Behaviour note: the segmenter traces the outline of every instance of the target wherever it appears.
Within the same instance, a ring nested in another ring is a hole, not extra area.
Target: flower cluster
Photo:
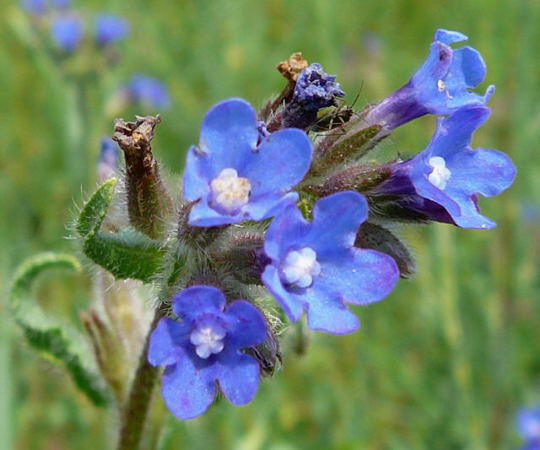
[[[450,45],[466,39],[461,33],[438,29],[427,61],[406,85],[378,104],[346,115],[336,99],[345,95],[335,77],[325,74],[320,64],[308,64],[298,52],[279,67],[289,83],[277,100],[269,102],[259,113],[245,100],[233,98],[215,105],[203,120],[198,144],[189,148],[183,182],[181,218],[176,237],[191,265],[174,287],[180,291],[172,300],[172,312],[161,320],[151,335],[148,360],[153,366],[166,366],[162,381],[163,396],[172,413],[185,420],[203,414],[214,400],[218,388],[234,405],[249,403],[258,389],[260,375],[280,359],[275,319],[259,296],[250,294],[249,286],[257,285],[272,296],[290,322],[299,321],[305,312],[309,328],[341,336],[359,329],[359,320],[347,305],[365,305],[382,300],[390,294],[400,276],[409,277],[415,265],[405,244],[390,231],[400,222],[445,222],[464,228],[490,229],[496,223],[480,214],[477,197],[497,195],[512,184],[516,171],[509,157],[497,150],[470,147],[472,134],[491,114],[486,104],[495,89],[490,86],[483,96],[470,91],[484,79],[486,68],[480,53],[468,46],[454,50]],[[393,129],[427,113],[440,114],[434,136],[425,149],[409,159],[375,164],[364,156]],[[327,124],[323,134],[313,126]],[[293,74],[292,66],[301,68]]]
[[[24,9],[37,19],[45,19],[48,25],[51,37],[57,48],[63,52],[68,53],[74,52],[81,44],[86,34],[83,16],[78,10],[71,8],[71,0],[53,0],[49,2],[42,0],[26,0],[21,3]],[[99,47],[108,46],[124,38],[129,34],[130,28],[129,22],[125,18],[100,11],[95,18],[91,35],[92,42]]]

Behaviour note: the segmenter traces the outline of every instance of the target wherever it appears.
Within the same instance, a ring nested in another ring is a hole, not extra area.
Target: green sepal
[[[103,183],[95,192],[82,209],[76,225],[76,229],[83,239],[82,249],[85,255],[95,263],[107,270],[118,279],[136,279],[146,282],[151,281],[163,263],[164,251],[157,242],[137,231],[129,228],[113,233],[100,230],[102,224],[113,198],[117,179],[112,178]]]
[[[356,237],[355,246],[362,248],[373,249],[390,255],[396,262],[398,266],[401,278],[411,278],[416,271],[416,265],[413,256],[405,244],[389,230],[379,225],[370,222],[366,222],[361,225],[359,232]]]
[[[29,346],[35,350],[44,358],[66,369],[77,388],[87,396],[94,405],[101,407],[106,406],[109,401],[108,393],[101,384],[98,376],[87,366],[86,361],[91,361],[92,357],[86,346],[85,339],[81,334],[46,315],[35,300],[31,299],[31,289],[36,277],[46,270],[60,268],[81,272],[81,266],[78,260],[70,255],[50,253],[43,253],[30,258],[21,264],[15,274],[13,283],[10,292],[10,306],[16,322],[20,327]]]
[[[361,130],[350,136],[336,139],[329,135],[328,140],[323,140],[319,146],[315,150],[314,160],[310,173],[314,175],[323,173],[350,160],[358,160],[365,156],[371,150],[386,136],[380,134],[382,127],[379,125],[374,125]]]

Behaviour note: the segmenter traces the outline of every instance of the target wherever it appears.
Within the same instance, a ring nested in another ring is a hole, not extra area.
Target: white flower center
[[[428,163],[434,170],[429,174],[428,179],[433,185],[442,190],[444,190],[451,176],[451,172],[446,166],[445,160],[442,157],[436,156],[429,159]]]
[[[313,281],[313,276],[319,275],[321,271],[321,267],[316,258],[317,256],[316,252],[312,249],[308,247],[302,249],[297,251],[291,251],[286,257],[282,266],[282,273],[286,282],[301,288],[309,287]]]
[[[232,168],[223,169],[218,176],[211,181],[212,196],[215,203],[224,210],[229,213],[233,213],[248,203],[251,189],[251,184],[247,178],[238,177],[238,174],[236,170]]]
[[[437,87],[440,93],[441,92],[445,92],[448,99],[452,99],[453,98],[450,94],[446,87],[446,83],[441,79],[440,78],[437,82]]]
[[[437,83],[438,89],[441,93],[442,92],[446,89],[446,85],[444,81],[441,79],[439,79]]]
[[[212,354],[216,354],[222,351],[224,347],[223,339],[226,334],[225,330],[219,326],[212,326],[208,324],[198,327],[193,330],[190,336],[190,341],[195,347],[195,351],[200,358],[206,359]]]

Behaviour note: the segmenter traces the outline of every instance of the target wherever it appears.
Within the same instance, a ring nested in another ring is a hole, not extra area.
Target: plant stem
[[[131,387],[127,401],[122,411],[120,434],[118,446],[118,450],[135,450],[139,448],[145,423],[152,397],[153,390],[159,370],[159,368],[151,366],[147,360],[147,355],[150,337],[152,332],[161,318],[164,317],[164,309],[158,307],[148,333],[145,343]]]

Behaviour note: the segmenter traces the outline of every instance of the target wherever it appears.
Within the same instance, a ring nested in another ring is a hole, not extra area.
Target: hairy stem
[[[149,344],[150,336],[160,319],[164,316],[165,312],[164,308],[158,308],[156,312],[148,333],[145,343],[131,387],[127,401],[122,411],[120,434],[118,446],[118,450],[135,450],[139,448],[145,423],[152,397],[153,390],[159,370],[159,368],[151,366],[147,360],[147,355]]]

